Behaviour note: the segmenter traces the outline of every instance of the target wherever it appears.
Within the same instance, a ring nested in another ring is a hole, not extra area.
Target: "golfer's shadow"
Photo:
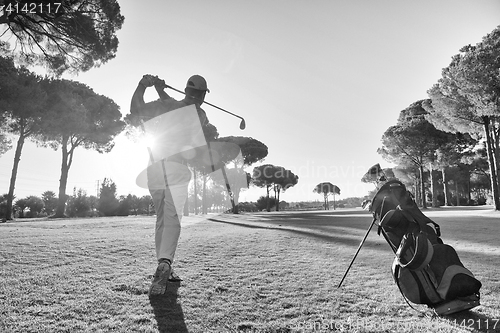
[[[166,293],[161,296],[150,297],[150,303],[153,309],[159,332],[164,333],[184,333],[188,332],[184,319],[184,316],[181,305],[177,302],[178,294],[178,289],[181,283],[175,282],[176,283],[169,282]]]

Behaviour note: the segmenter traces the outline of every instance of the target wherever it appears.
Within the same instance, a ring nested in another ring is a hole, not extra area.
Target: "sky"
[[[286,202],[323,200],[313,189],[319,182],[331,182],[341,189],[341,198],[364,196],[375,187],[359,180],[373,164],[391,167],[377,152],[386,129],[396,123],[400,111],[417,101],[428,97],[426,92],[440,78],[441,73],[461,47],[477,43],[500,24],[500,0],[352,0],[287,0],[190,0],[118,0],[126,22],[118,33],[119,45],[116,57],[100,67],[75,76],[66,74],[64,78],[82,82],[116,102],[124,116],[129,113],[130,99],[143,74],[157,75],[172,87],[182,90],[191,74],[199,74],[206,78],[210,91],[205,100],[241,116],[246,120],[246,130],[239,130],[240,120],[207,105],[203,106],[211,123],[216,126],[221,136],[247,136],[263,142],[269,149],[269,155],[246,170],[265,163],[282,166],[299,176],[298,184],[280,196]],[[77,148],[69,174],[66,194],[72,194],[74,188],[85,190],[90,195],[95,195],[104,178],[114,180],[119,195],[135,194],[141,196],[149,193],[135,184],[136,177],[148,164],[147,148],[119,135],[113,150],[108,155]],[[16,198],[40,194],[48,190],[58,192],[60,174],[61,152],[26,143],[21,157],[15,191]],[[8,193],[14,153],[14,148],[0,157],[0,192]],[[265,194],[265,189],[251,187],[240,194],[240,201],[254,201]],[[144,97],[149,102],[158,97],[151,87]],[[168,90],[171,96],[181,100],[184,96]]]

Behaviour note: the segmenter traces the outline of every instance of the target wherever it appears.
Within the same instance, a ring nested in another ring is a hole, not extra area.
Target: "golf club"
[[[215,108],[241,119],[240,128],[242,130],[244,130],[246,128],[246,124],[244,118],[226,110],[219,107],[208,102],[197,99],[198,100]],[[164,88],[168,88],[180,93],[186,95],[186,93],[180,90],[174,88],[162,82]],[[192,97],[195,99],[197,98]]]

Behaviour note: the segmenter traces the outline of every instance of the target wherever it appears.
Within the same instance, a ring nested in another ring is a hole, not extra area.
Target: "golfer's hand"
[[[155,88],[159,89],[163,89],[163,88],[167,87],[167,86],[164,80],[162,79],[157,78],[159,77],[155,77],[155,81],[154,84]]]
[[[144,86],[145,87],[150,87],[154,86],[157,81],[159,80],[157,76],[147,74],[143,76],[139,83],[139,84]]]

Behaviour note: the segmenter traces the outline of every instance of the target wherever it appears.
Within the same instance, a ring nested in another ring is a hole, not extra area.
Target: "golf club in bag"
[[[391,180],[382,185],[371,201],[370,211],[373,215],[373,221],[358,249],[338,287],[342,284],[369,232],[375,223],[378,225],[378,235],[382,235],[396,255],[392,265],[392,275],[395,282],[408,305],[413,308],[410,302],[416,304],[424,304],[431,308],[439,315],[446,315],[461,311],[467,310],[480,305],[480,292],[481,284],[468,269],[464,267],[453,247],[442,242],[439,225],[423,214],[404,185],[399,180]]]

